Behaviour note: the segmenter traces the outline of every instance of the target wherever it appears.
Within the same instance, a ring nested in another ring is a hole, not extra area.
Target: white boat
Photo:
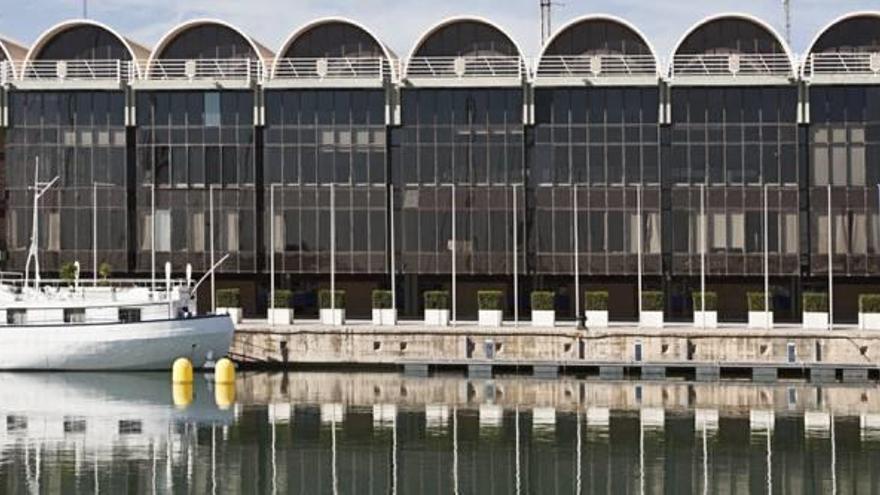
[[[226,355],[230,348],[234,330],[233,324],[228,315],[193,316],[195,312],[190,310],[195,292],[208,275],[193,285],[191,279],[191,269],[188,265],[186,281],[172,283],[170,264],[166,264],[164,287],[157,289],[154,273],[148,288],[137,285],[145,281],[93,281],[89,288],[79,282],[79,264],[75,263],[75,276],[73,280],[43,283],[40,278],[38,240],[38,200],[57,179],[43,185],[37,180],[39,165],[37,161],[35,176],[32,234],[24,275],[5,284],[0,273],[0,370],[168,370],[176,358],[185,357],[191,360],[194,367],[203,367]],[[33,262],[34,276],[31,284],[29,271]],[[224,261],[225,257],[211,268],[209,274]]]
[[[85,287],[63,288],[43,286],[37,290],[6,284],[0,286],[0,370],[169,370],[175,358],[184,357],[190,359],[195,367],[202,367],[226,355],[231,345],[234,328],[229,315],[190,316],[190,292],[184,285],[168,291],[157,291],[136,287]]]

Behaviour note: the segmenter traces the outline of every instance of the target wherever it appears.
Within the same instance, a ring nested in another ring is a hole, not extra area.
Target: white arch
[[[620,17],[608,14],[589,14],[577,17],[566,23],[550,36],[542,47],[538,60],[539,66],[543,59],[547,50],[557,38],[570,29],[580,24],[591,22],[609,22],[617,24],[629,30],[641,39],[648,48],[655,62],[655,68],[659,77],[660,73],[660,62],[655,47],[639,28],[632,23]]]
[[[252,48],[263,70],[265,70],[265,59],[272,56],[271,51],[235,26],[225,21],[214,18],[200,18],[189,20],[175,26],[163,35],[150,54],[147,65],[147,72],[148,74],[155,61],[168,46],[173,41],[180,35],[190,29],[204,25],[218,25],[229,29],[233,31],[243,38]]]
[[[42,33],[28,51],[25,57],[25,63],[28,64],[33,61],[35,56],[44,48],[46,44],[59,34],[74,28],[82,26],[89,26],[96,27],[111,34],[119,40],[128,51],[135,66],[136,70],[140,71],[138,62],[148,53],[147,49],[140,45],[130,41],[114,29],[103,23],[89,19],[72,19],[59,22]]]
[[[443,28],[456,23],[465,22],[474,22],[484,24],[497,30],[508,39],[515,48],[520,59],[523,59],[523,52],[518,42],[502,27],[496,23],[480,16],[468,15],[460,15],[446,18],[435,24],[426,31],[419,37],[411,50],[407,60],[411,60],[426,41],[434,34]],[[407,66],[404,76],[409,71]]]
[[[806,63],[813,51],[815,46],[818,42],[829,30],[837,25],[858,17],[875,17],[880,19],[880,11],[866,11],[857,11],[844,14],[829,22],[816,33],[808,45],[803,57],[803,62],[800,67],[800,74],[802,78],[805,76]]]
[[[364,32],[374,40],[382,50],[391,68],[392,80],[396,80],[397,75],[394,61],[398,58],[386,45],[386,44],[379,39],[373,31],[364,25],[358,22],[348,18],[340,16],[329,16],[316,19],[305,24],[293,32],[288,37],[282,44],[272,65],[272,74],[274,75],[278,65],[278,58],[283,57],[286,52],[298,39],[310,31],[323,25],[337,23],[345,24],[359,29]]]
[[[774,27],[756,16],[750,14],[732,12],[734,13],[722,13],[709,16],[704,18],[696,23],[682,35],[674,46],[669,59],[669,71],[671,72],[675,57],[685,40],[702,27],[712,22],[728,19],[743,20],[750,22],[765,30],[773,36],[777,42],[783,49],[789,61],[791,76],[796,78],[797,74],[795,58],[789,46]]]

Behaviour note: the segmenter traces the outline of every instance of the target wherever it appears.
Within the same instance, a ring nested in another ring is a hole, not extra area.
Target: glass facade
[[[485,274],[512,273],[513,224],[514,220],[513,199],[514,187],[523,185],[524,157],[523,95],[521,89],[425,89],[403,90],[402,101],[402,125],[391,132],[392,174],[395,190],[396,233],[401,272],[406,273],[451,273],[452,215],[455,215],[456,270],[464,274]],[[517,209],[521,250],[525,233],[524,202],[520,188]],[[456,188],[455,211],[451,195],[454,183]]]
[[[265,246],[273,246],[271,235],[274,229],[274,248],[277,271],[295,273],[329,273],[331,250],[331,205],[335,214],[336,270],[340,273],[383,273],[387,271],[386,255],[387,223],[387,129],[385,123],[385,93],[383,89],[355,90],[271,90],[266,95],[267,112],[264,150]],[[272,188],[274,188],[274,219],[271,218]]]
[[[666,222],[673,259],[672,271],[677,274],[700,274],[701,224],[706,224],[707,273],[715,275],[762,275],[764,271],[764,187],[767,189],[768,216],[767,220],[769,267],[771,274],[796,274],[800,271],[798,126],[797,121],[797,87],[726,87],[722,88],[673,88],[670,158],[667,167],[671,189],[671,210]],[[704,209],[706,217],[703,223],[700,218],[700,184],[705,188]]]
[[[530,168],[531,186],[534,190],[534,228],[531,233],[536,258],[535,271],[544,274],[571,274],[574,270],[574,255],[578,252],[580,273],[595,276],[638,272],[638,195],[641,194],[643,268],[647,274],[658,274],[661,270],[660,192],[659,90],[650,88],[537,89],[535,96],[535,141],[533,162]]]
[[[804,286],[817,286],[827,273],[830,250],[835,274],[856,286],[880,272],[880,92],[877,84],[798,83],[784,75],[788,57],[782,41],[759,22],[738,18],[710,19],[684,37],[667,80],[653,83],[651,46],[627,25],[606,19],[575,24],[553,39],[545,54],[552,63],[577,62],[582,66],[540,79],[519,81],[518,48],[502,31],[487,22],[469,19],[441,24],[419,42],[413,54],[419,70],[397,82],[398,66],[376,38],[356,25],[330,20],[301,32],[278,54],[281,59],[382,58],[382,72],[337,71],[327,81],[327,65],[286,63],[284,79],[249,70],[193,73],[182,63],[180,79],[137,75],[138,84],[49,76],[15,80],[4,92],[8,120],[0,131],[0,180],[4,193],[2,246],[10,254],[5,269],[23,270],[29,241],[35,161],[40,158],[40,181],[60,178],[39,205],[42,268],[55,272],[63,262],[77,260],[90,269],[95,233],[99,257],[120,272],[143,275],[169,261],[179,271],[189,262],[197,273],[208,270],[212,246],[217,258],[232,255],[219,271],[264,280],[272,257],[277,272],[325,281],[330,271],[331,239],[335,239],[335,271],[367,288],[386,283],[393,257],[406,310],[416,314],[420,289],[444,284],[453,269],[468,280],[469,288],[510,285],[516,248],[521,289],[573,282],[576,260],[579,274],[633,293],[640,260],[647,283],[665,289],[674,314],[689,316],[689,295],[701,273],[701,251],[706,251],[706,273],[717,286],[736,286],[741,293],[763,283],[765,242],[770,276],[796,300]],[[208,22],[184,26],[155,51],[154,61],[205,59],[257,59],[259,47],[229,26]],[[84,24],[59,31],[39,46],[37,59],[131,59],[131,51],[112,32]],[[880,60],[863,56],[877,51],[876,19],[855,17],[847,30],[836,26],[816,42],[815,53],[858,57],[866,68]],[[611,71],[623,60],[649,60],[643,72]],[[760,72],[761,63],[782,64],[776,73]],[[97,204],[97,231],[93,230],[93,204]],[[834,204],[828,214],[828,187]]]
[[[154,231],[157,263],[159,269],[169,260],[175,268],[191,262],[195,271],[209,269],[211,242],[211,212],[213,208],[213,239],[216,260],[227,253],[232,256],[219,269],[226,272],[252,272],[256,270],[256,183],[254,111],[254,94],[250,91],[145,91],[137,93],[136,104],[137,142],[136,146],[137,242],[137,271],[143,272],[151,270]]]
[[[41,198],[39,223],[40,229],[41,267],[49,271],[56,271],[63,262],[80,261],[84,272],[92,267],[93,227],[93,204],[97,205],[97,243],[99,263],[107,261],[116,270],[127,271],[127,208],[126,129],[124,123],[124,93],[116,91],[14,91],[9,94],[9,126],[6,130],[5,160],[6,188],[8,199],[6,241],[11,266],[21,270],[24,266],[31,234],[34,178],[35,163],[39,160],[39,182],[48,182],[57,176],[59,181]]]
[[[827,86],[810,88],[810,116],[809,143],[811,156],[810,169],[810,224],[811,272],[817,274],[828,273],[828,251],[830,238],[834,273],[841,275],[870,275],[880,273],[880,190],[877,186],[880,182],[880,87],[856,86]],[[829,184],[832,189],[831,221],[829,223],[828,190]]]

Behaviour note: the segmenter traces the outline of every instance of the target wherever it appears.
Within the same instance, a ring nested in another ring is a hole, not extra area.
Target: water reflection
[[[191,392],[172,389],[168,374],[0,374],[0,450],[0,492],[136,493],[660,493],[878,493],[880,481],[872,469],[880,460],[880,390],[872,386],[761,385],[748,383],[701,384],[677,382],[591,382],[567,378],[551,381],[511,378],[474,381],[456,377],[412,378],[391,374],[290,373],[286,374],[246,374],[238,380],[235,404],[199,376]]]

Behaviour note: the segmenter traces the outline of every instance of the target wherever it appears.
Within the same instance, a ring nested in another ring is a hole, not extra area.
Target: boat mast
[[[49,182],[41,184],[39,181],[39,157],[35,157],[34,182],[34,191],[32,221],[32,232],[28,254],[26,261],[24,287],[28,286],[29,280],[29,270],[32,259],[34,263],[34,289],[38,289],[40,282],[40,271],[38,253],[38,242],[39,228],[38,221],[39,217],[38,212],[38,206],[39,200],[43,195],[60,177],[56,176]]]

